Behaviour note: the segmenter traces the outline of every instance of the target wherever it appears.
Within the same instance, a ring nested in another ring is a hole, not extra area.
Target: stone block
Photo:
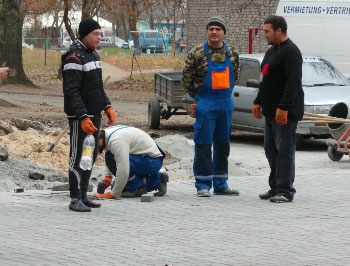
[[[150,202],[154,201],[154,194],[152,193],[149,193],[141,195],[141,202]]]

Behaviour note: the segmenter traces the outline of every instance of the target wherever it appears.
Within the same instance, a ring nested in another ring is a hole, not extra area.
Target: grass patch
[[[100,53],[101,59],[106,62],[119,67],[125,70],[130,70],[133,62],[135,68],[139,67],[137,65],[138,63],[141,69],[172,69],[175,71],[179,71],[183,69],[184,61],[184,56],[182,55],[178,56],[174,55],[172,51],[169,52],[169,55],[164,55],[164,53],[151,54],[149,55],[142,53],[133,57],[132,51],[123,49],[125,53],[113,54],[109,47],[107,51],[105,47]]]
[[[132,64],[134,69],[138,70],[138,64],[142,73],[142,71],[152,69],[171,69],[174,71],[182,71],[184,63],[184,56],[181,54],[180,56],[174,55],[173,51],[169,51],[169,55],[166,56],[162,53],[148,55],[143,53],[134,57],[130,50],[114,47],[104,48],[98,52],[100,55],[102,61],[109,63],[125,70],[131,70]],[[28,77],[35,83],[56,82],[60,81],[57,76],[60,65],[61,56],[65,51],[48,50],[37,48],[32,50],[28,49],[22,49],[24,70]],[[133,79],[142,81],[153,82],[154,78],[154,74],[140,74],[138,71],[136,75],[133,74]]]
[[[36,48],[32,50],[28,49],[22,49],[23,62],[24,70],[27,76],[35,83],[42,83],[60,81],[57,77],[58,71],[60,64],[61,52],[54,50],[48,50]]]

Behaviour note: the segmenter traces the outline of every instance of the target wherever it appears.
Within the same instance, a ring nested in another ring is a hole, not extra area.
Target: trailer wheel
[[[160,103],[158,99],[156,98],[154,98],[149,101],[148,110],[148,125],[150,129],[159,129],[160,125]]]
[[[333,161],[338,161],[342,159],[340,158],[342,158],[344,154],[338,151],[334,148],[330,146],[328,148],[328,157]]]

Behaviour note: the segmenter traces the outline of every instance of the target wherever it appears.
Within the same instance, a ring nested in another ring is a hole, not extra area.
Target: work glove
[[[82,120],[81,121],[81,127],[84,132],[88,133],[98,131],[98,130],[94,125],[90,118],[88,117],[87,117]]]
[[[189,115],[194,118],[196,113],[197,104],[196,103],[192,103],[189,109],[188,110]]]
[[[110,176],[106,176],[100,181],[103,182],[106,184],[106,188],[107,188],[111,185],[112,179],[112,177]]]
[[[108,121],[108,125],[112,125],[115,124],[117,116],[116,118],[116,114],[112,107],[107,107],[109,108],[106,108],[105,112],[109,120]]]
[[[288,111],[283,110],[279,108],[277,108],[276,113],[275,119],[276,121],[279,125],[286,125],[288,121],[287,117],[288,115]]]
[[[96,194],[95,197],[97,199],[116,199],[116,197],[115,197],[110,193],[112,192],[106,192],[108,193],[100,194]]]
[[[254,104],[252,111],[253,116],[257,119],[262,119],[263,117],[263,115],[261,113],[261,105],[259,104]]]

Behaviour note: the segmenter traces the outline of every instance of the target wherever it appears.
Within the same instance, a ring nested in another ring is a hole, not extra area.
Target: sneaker
[[[160,186],[158,190],[159,191],[155,193],[154,196],[164,196],[166,194],[167,190],[167,182],[169,182],[169,177],[167,173],[163,172],[159,173],[161,174],[160,181]]]
[[[146,186],[142,186],[142,187],[134,191],[124,191],[121,193],[121,197],[128,198],[141,197],[141,195],[146,194],[147,194],[147,191]]]
[[[239,195],[239,191],[234,189],[228,188],[227,189],[220,191],[215,191],[214,189],[214,195],[224,195],[233,196],[237,196]]]
[[[92,209],[81,202],[83,201],[78,200],[77,201],[71,202],[69,205],[69,209],[73,211],[80,212],[90,212],[91,210]]]
[[[93,208],[97,208],[101,207],[101,204],[99,203],[97,203],[93,201],[88,197],[87,197],[83,199],[82,202],[82,203],[88,207]]]
[[[270,202],[279,203],[291,202],[292,200],[292,199],[285,197],[287,196],[280,195],[276,195],[270,198]]]
[[[261,199],[265,200],[270,199],[270,198],[275,196],[275,194],[274,194],[269,191],[268,192],[261,194],[259,194],[260,199]]]
[[[205,189],[199,189],[201,190],[197,190],[197,193],[198,197],[209,197],[211,196],[209,190]]]

